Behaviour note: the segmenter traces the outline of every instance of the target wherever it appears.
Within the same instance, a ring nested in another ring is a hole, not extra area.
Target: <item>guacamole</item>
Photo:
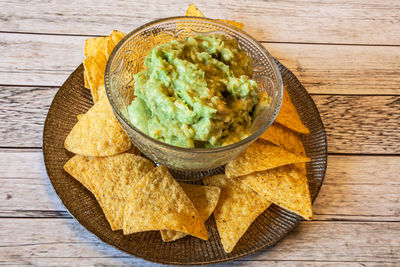
[[[257,84],[252,78],[252,67],[251,60],[247,54],[239,48],[236,39],[229,39],[222,35],[215,34],[211,35],[201,35],[171,42],[154,47],[147,55],[144,62],[145,69],[134,75],[134,92],[135,98],[128,108],[129,118],[136,127],[148,135],[163,142],[182,147],[217,147],[234,143],[248,136],[253,114],[256,106],[259,101],[259,89]]]

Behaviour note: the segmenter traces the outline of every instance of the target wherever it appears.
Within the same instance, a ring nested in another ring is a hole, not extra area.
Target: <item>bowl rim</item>
[[[107,61],[104,77],[104,82],[106,94],[116,117],[135,132],[144,138],[152,142],[169,149],[187,153],[205,154],[232,150],[250,143],[254,141],[266,131],[275,120],[280,110],[283,99],[283,81],[279,69],[272,56],[264,46],[250,35],[240,29],[222,21],[204,17],[182,16],[173,16],[154,20],[140,26],[130,32],[120,40],[111,53]],[[120,110],[116,107],[110,91],[110,84],[111,62],[117,52],[124,43],[132,36],[145,28],[164,22],[170,21],[178,19],[186,20],[184,19],[199,20],[205,22],[219,24],[229,28],[238,33],[245,36],[254,42],[266,56],[271,65],[274,72],[277,78],[277,88],[280,92],[278,102],[273,114],[273,119],[255,132],[254,133],[239,141],[225,146],[210,148],[191,148],[175,146],[158,140],[144,133],[137,128],[122,114]]]

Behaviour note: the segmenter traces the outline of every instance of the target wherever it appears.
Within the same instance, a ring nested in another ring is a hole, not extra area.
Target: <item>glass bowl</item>
[[[262,45],[246,33],[237,28],[222,22],[206,18],[190,17],[172,17],[154,21],[144,25],[127,34],[117,45],[111,54],[106,66],[105,75],[105,87],[107,95],[116,116],[124,129],[135,146],[141,150],[146,156],[158,164],[167,166],[171,170],[183,174],[192,173],[191,177],[202,177],[201,173],[205,171],[210,175],[210,171],[224,164],[246,148],[264,132],[272,123],[278,114],[282,100],[283,92],[283,85],[281,75],[272,57]],[[261,91],[266,91],[272,100],[270,106],[254,118],[250,131],[251,135],[240,141],[230,145],[214,148],[186,148],[174,146],[157,140],[142,132],[133,125],[128,117],[127,109],[134,98],[133,91],[133,75],[141,70],[146,55],[156,45],[185,37],[213,33],[223,34],[231,38],[236,38],[240,47],[251,57],[253,68],[253,78],[258,84]],[[197,172],[201,175],[192,175]]]

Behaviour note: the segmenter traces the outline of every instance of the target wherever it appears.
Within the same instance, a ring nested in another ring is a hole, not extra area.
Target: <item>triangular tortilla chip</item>
[[[90,88],[88,80],[89,80],[87,76],[87,73],[88,72],[84,71],[84,87],[90,90]]]
[[[230,178],[246,175],[252,173],[266,170],[289,164],[296,163],[307,162],[311,160],[306,157],[296,155],[285,150],[277,146],[263,140],[259,139],[254,142],[244,151],[227,163],[225,170],[227,177]]]
[[[244,28],[244,24],[240,22],[230,20],[222,19],[217,19],[220,21],[224,22],[240,29],[243,29]]]
[[[270,206],[271,202],[255,192],[247,186],[235,179],[229,179],[224,175],[217,175],[208,177],[203,180],[206,185],[211,185],[219,187],[221,190],[219,201],[213,213],[215,218],[220,238],[225,251],[229,253],[233,250],[236,244],[256,218],[266,210]]]
[[[296,109],[290,99],[290,97],[285,87],[284,86],[284,91],[283,100],[280,111],[275,121],[288,128],[292,130],[300,133],[309,134],[310,132],[308,128],[303,124],[296,110]]]
[[[129,234],[137,232],[157,230],[171,230],[183,232],[202,239],[207,240],[209,236],[204,224],[193,204],[180,185],[175,180],[164,166],[160,166],[155,168],[142,177],[142,179],[134,186],[125,206],[124,221],[123,228],[124,234]]]
[[[313,216],[311,199],[308,184],[307,178],[294,164],[290,165],[284,166],[270,170],[251,174],[239,178],[240,181],[247,185],[270,201],[303,217],[308,220],[311,220]]]
[[[98,99],[100,99],[104,97],[108,97],[106,96],[105,85],[103,84],[99,86],[96,91],[97,91]]]
[[[66,149],[76,154],[88,156],[107,156],[121,153],[127,150],[131,147],[131,142],[119,123],[112,110],[107,98],[103,98],[98,102],[83,116],[79,120],[65,139],[64,146]]]
[[[186,12],[185,16],[204,17],[205,17],[201,11],[193,4],[190,4]]]
[[[64,166],[64,170],[77,180],[87,189],[92,192],[92,188],[87,175],[82,175],[85,171],[87,166],[91,159],[90,157],[76,155],[70,159]]]
[[[105,57],[108,61],[108,59],[116,45],[118,44],[121,39],[126,36],[126,33],[121,32],[116,30],[113,30],[109,37],[108,41],[105,47]]]
[[[79,181],[87,181],[90,186],[90,191],[94,194],[100,205],[113,231],[114,230],[122,229],[123,223],[123,218],[126,200],[129,194],[129,189],[140,180],[143,175],[155,167],[153,163],[145,158],[128,153],[105,157],[88,157],[77,155],[68,161],[64,168],[75,178]]]
[[[304,149],[303,144],[298,133],[291,130],[277,123],[274,123],[259,137],[270,142],[288,151],[297,155],[306,156],[305,150]]]
[[[96,37],[92,38],[86,39],[84,47],[84,54],[85,58],[92,56],[96,57],[102,55],[104,55],[104,50],[107,43],[109,37]]]
[[[92,94],[93,101],[96,103],[99,99],[97,90],[100,85],[104,84],[104,75],[106,63],[106,59],[104,55],[99,56],[90,56],[84,59],[83,63],[85,70],[86,75],[88,84]]]
[[[180,183],[181,186],[194,205],[194,206],[198,212],[202,222],[205,222],[213,212],[218,202],[220,191],[219,187],[210,186],[194,185],[190,184]],[[169,230],[161,230],[161,235],[164,242],[174,241],[183,237],[187,235],[186,233]]]

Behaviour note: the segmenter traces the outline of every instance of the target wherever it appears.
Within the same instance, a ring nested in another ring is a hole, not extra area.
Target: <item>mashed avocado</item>
[[[238,141],[248,136],[255,107],[259,100],[258,85],[252,78],[251,58],[239,48],[236,40],[228,38],[222,35],[202,35],[182,40],[174,41],[154,47],[147,55],[144,62],[145,70],[134,75],[134,91],[135,99],[128,108],[129,116],[133,124],[143,132],[156,139],[174,145],[184,147],[216,147],[230,144]]]

